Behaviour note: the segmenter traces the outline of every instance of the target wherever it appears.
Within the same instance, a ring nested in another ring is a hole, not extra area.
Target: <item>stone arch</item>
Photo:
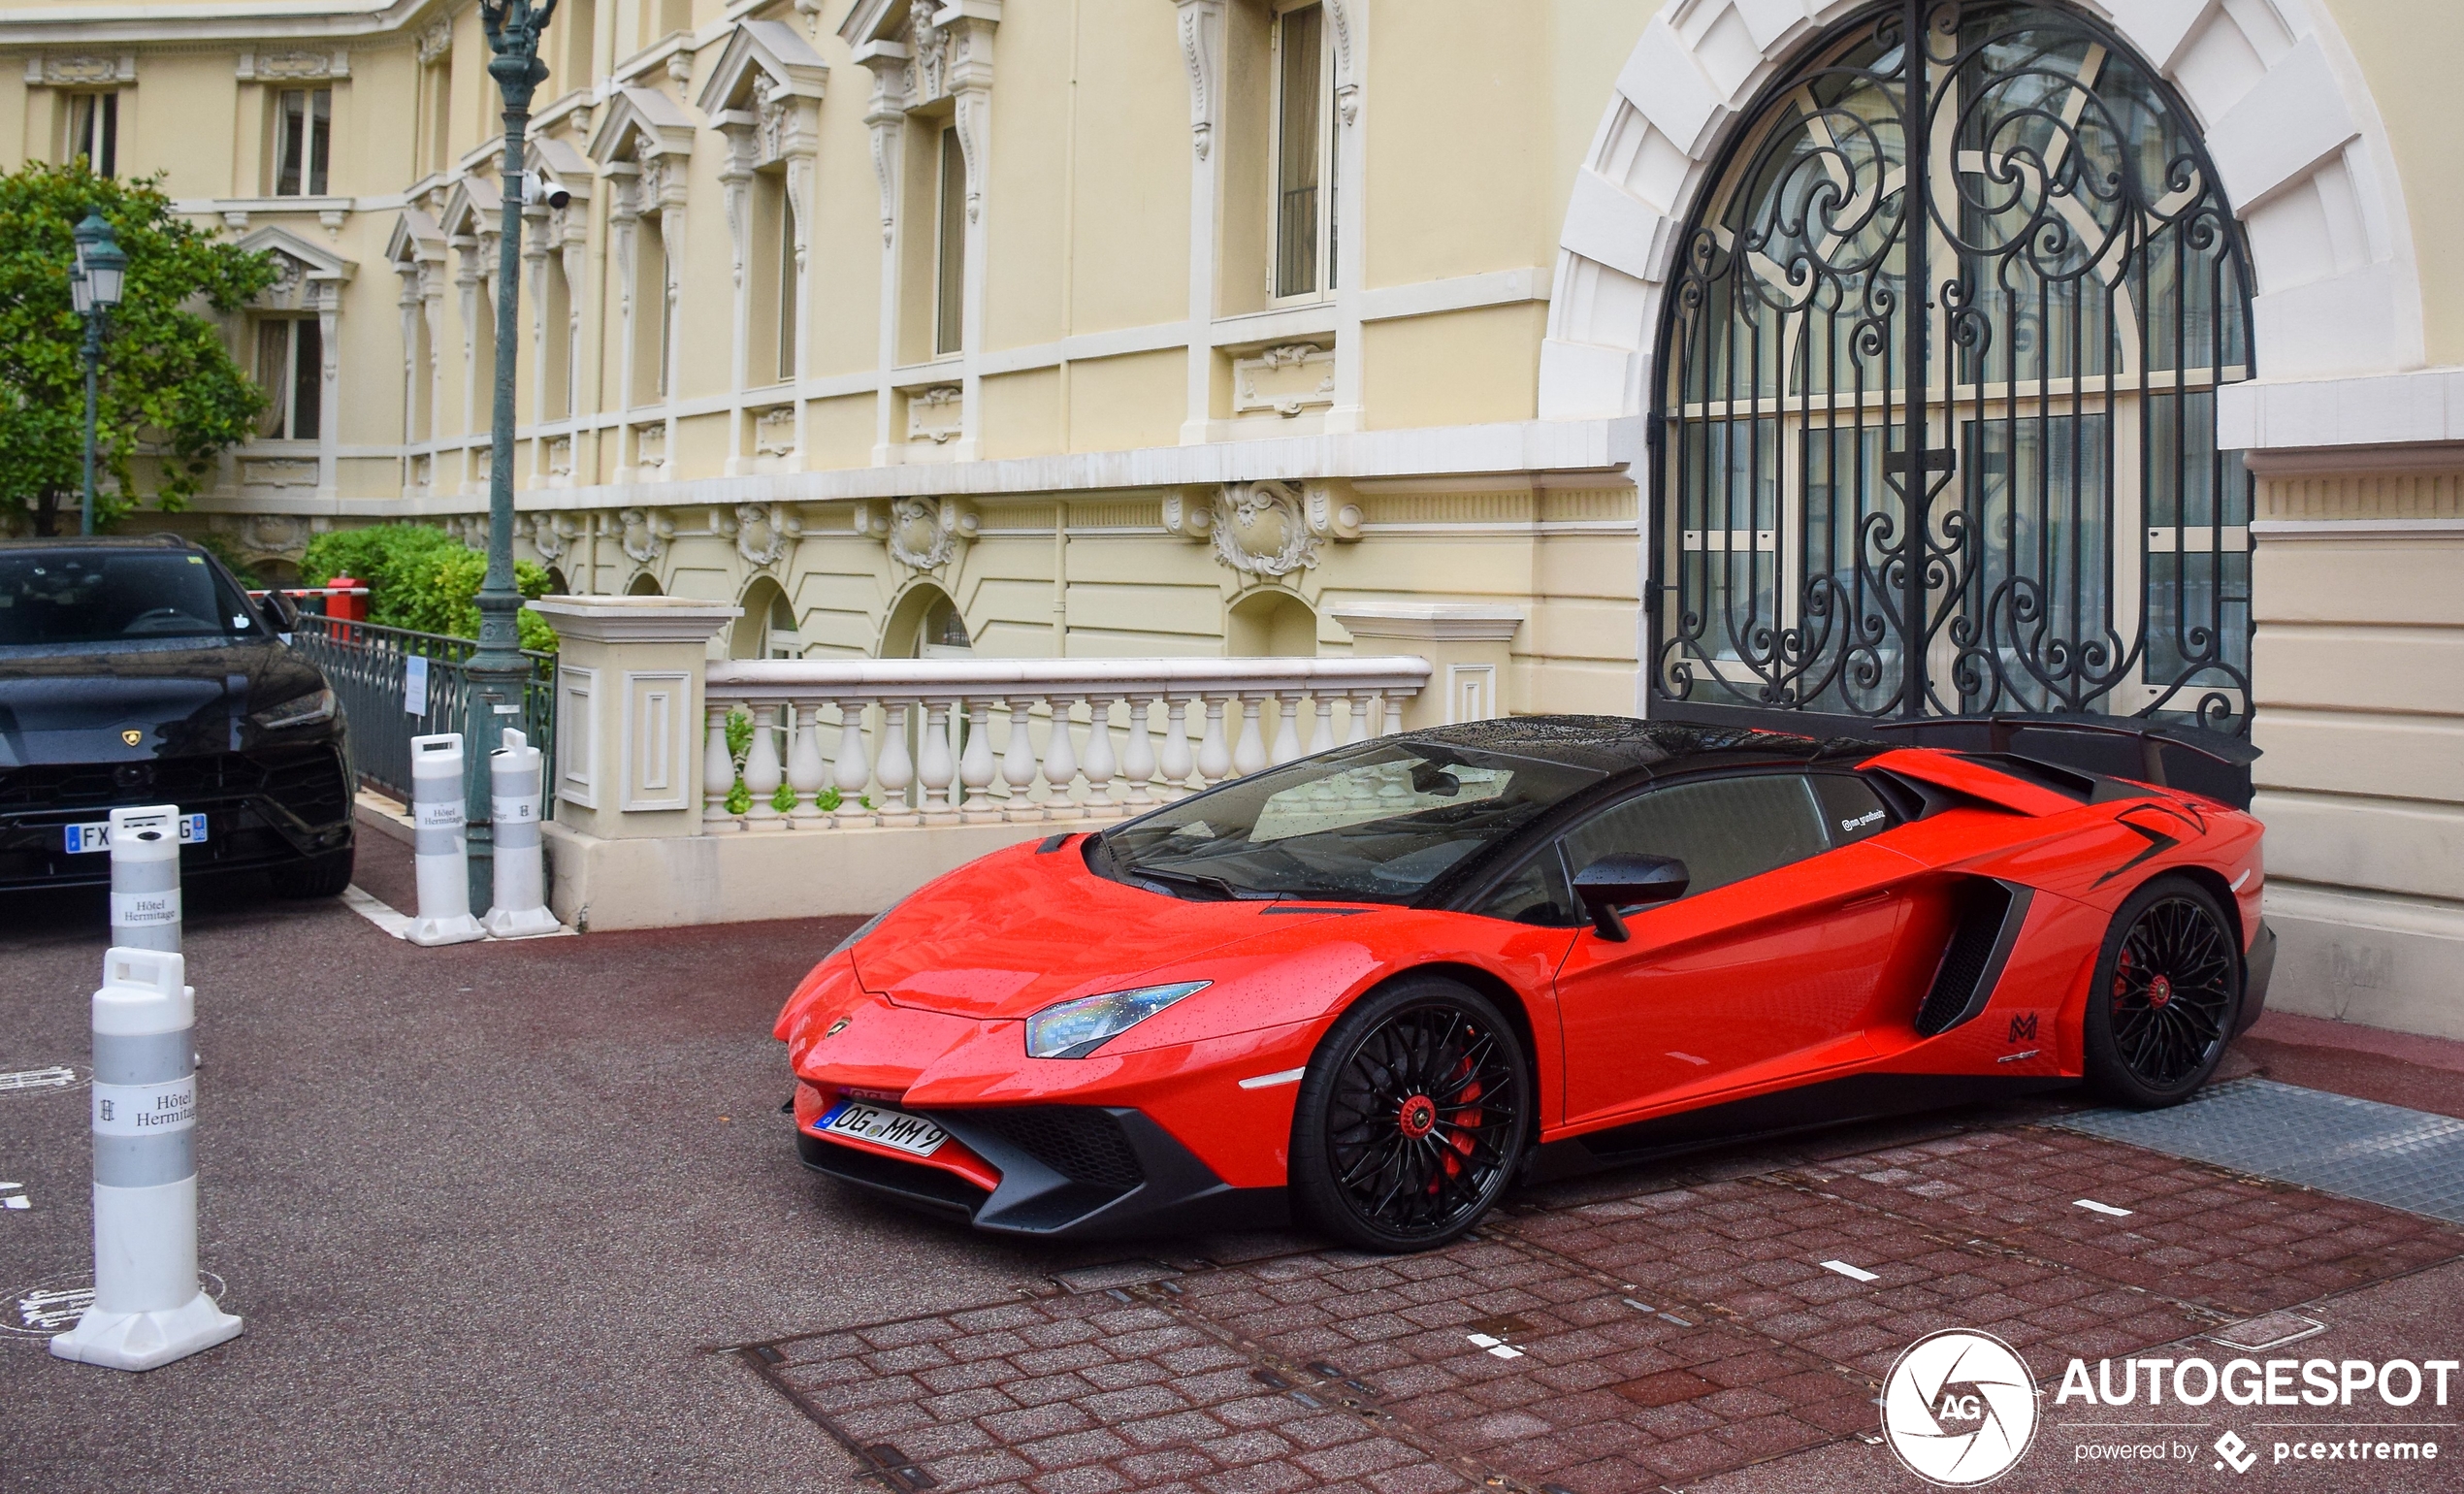
[[[2417,368],[2425,361],[2420,288],[2409,217],[2386,134],[2356,61],[2328,17],[2304,0],[2256,0],[2233,7],[2176,0],[2089,4],[2079,8],[2121,35],[2189,105],[2252,250],[2257,370],[2269,380]],[[1823,29],[1870,8],[1869,0],[1670,0],[1630,54],[1574,183],[1563,227],[1540,382],[1539,414],[1556,419],[1636,416],[1648,411],[1664,288],[1692,206],[1706,187],[1731,131],[1763,89]]]
[[[636,574],[627,586],[626,594],[630,596],[663,596],[664,592],[655,572],[646,568]]]
[[[966,626],[962,608],[949,591],[933,580],[916,579],[897,595],[886,618],[876,657],[887,659],[937,657],[972,652],[972,635]]]
[[[795,613],[785,588],[772,575],[756,575],[739,600],[740,615],[730,627],[729,658],[735,659],[799,658],[802,653]]]
[[[1282,657],[1312,658],[1317,655],[1318,619],[1315,610],[1300,595],[1277,586],[1256,587],[1232,600],[1225,610],[1224,650],[1226,658]]]

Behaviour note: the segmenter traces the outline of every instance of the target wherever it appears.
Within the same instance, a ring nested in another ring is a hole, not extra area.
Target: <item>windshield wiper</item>
[[[1134,879],[1177,885],[1211,893],[1218,900],[1240,900],[1245,894],[1224,879],[1197,873],[1158,870],[1132,863],[1127,867],[1127,874]]]

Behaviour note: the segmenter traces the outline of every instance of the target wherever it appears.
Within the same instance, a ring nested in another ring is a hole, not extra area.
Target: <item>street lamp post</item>
[[[72,230],[77,248],[71,280],[74,309],[85,320],[82,349],[85,388],[81,536],[93,535],[96,493],[98,379],[106,319],[121,301],[127,257],[117,244],[111,224],[93,210]]]
[[[468,663],[466,817],[472,907],[488,907],[493,894],[493,812],[489,757],[504,724],[519,724],[531,666],[521,654],[518,617],[523,601],[516,588],[512,557],[513,475],[516,419],[515,375],[519,357],[518,308],[525,184],[526,130],[534,92],[549,72],[538,56],[539,41],[558,0],[482,0],[481,16],[492,55],[487,68],[503,94],[503,150],[500,179],[503,193],[486,571],[476,601],[481,617],[477,649]]]

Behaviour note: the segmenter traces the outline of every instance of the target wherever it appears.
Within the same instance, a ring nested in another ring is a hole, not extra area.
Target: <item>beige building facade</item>
[[[1811,0],[565,0],[550,28],[525,193],[516,470],[519,543],[574,594],[660,593],[739,605],[732,658],[1393,655],[1479,642],[1501,666],[1447,674],[1444,717],[1567,710],[1857,719],[1927,691],[1930,713],[2059,706],[2197,715],[2255,741],[2286,1007],[2464,1036],[2464,286],[2437,270],[2464,236],[2439,72],[2464,49],[2464,13],[2434,0],[2076,0],[1909,8]],[[230,333],[275,406],[193,515],[277,574],[318,529],[412,516],[476,531],[485,503],[503,175],[477,8],[170,2],[0,7],[0,160],[89,158],[123,176],[158,173],[180,209],[283,259],[284,277]],[[1969,578],[1919,597],[1936,631],[1895,646],[1904,616],[1863,601],[1901,560]],[[1921,178],[1938,191],[1923,253],[1878,251]],[[1957,494],[1914,542],[1898,492],[1922,472]],[[1877,104],[1915,89],[1946,122],[1922,146]],[[2099,153],[2138,162],[2139,199],[2100,196]],[[2068,647],[1993,640],[1995,623],[2034,618]],[[1998,88],[2017,135],[1961,135]],[[2037,233],[1989,245],[2023,197]]]

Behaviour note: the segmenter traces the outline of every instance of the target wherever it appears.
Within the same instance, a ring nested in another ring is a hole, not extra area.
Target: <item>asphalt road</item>
[[[803,1173],[779,1108],[789,1081],[769,1025],[794,980],[855,921],[782,923],[419,950],[388,937],[338,902],[264,906],[260,888],[190,886],[186,951],[199,1012],[203,1260],[248,1326],[239,1341],[147,1375],[130,1375],[53,1360],[36,1336],[0,1339],[0,1488],[148,1490],[849,1488],[846,1455],[720,1348],[815,1326],[991,1301],[1065,1268],[1120,1250],[1021,1251],[875,1205]],[[0,1293],[91,1268],[87,1097],[82,1089],[0,1093],[0,1179],[22,1184],[30,1208],[0,1211]],[[87,1006],[105,941],[100,894],[21,899],[0,913],[0,1073],[88,1060]],[[398,885],[400,848],[370,838],[368,882]]]

